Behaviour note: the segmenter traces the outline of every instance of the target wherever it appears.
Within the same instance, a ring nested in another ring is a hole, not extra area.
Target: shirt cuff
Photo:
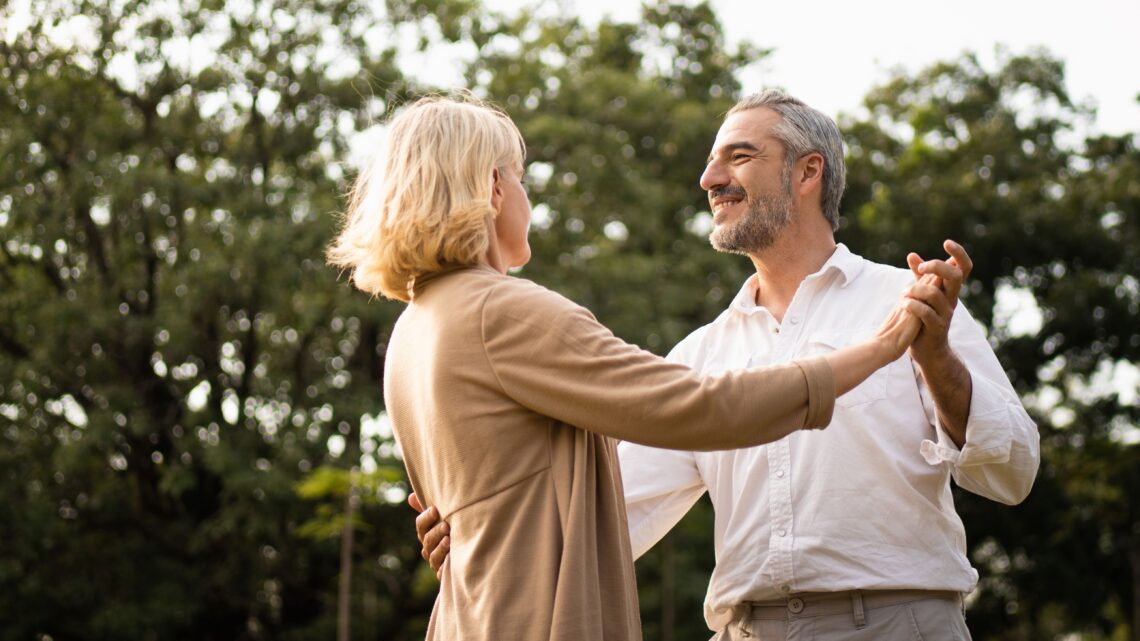
[[[835,403],[835,387],[834,376],[830,365],[825,358],[820,357],[794,361],[804,373],[808,389],[808,405],[803,427],[809,429],[818,429],[826,427],[831,421]]]
[[[975,376],[972,384],[971,405],[966,427],[966,441],[964,447],[959,448],[944,430],[936,413],[934,417],[937,441],[925,440],[920,444],[920,453],[929,465],[937,465],[948,462],[957,467],[1006,463],[1009,459],[1012,447],[1011,418],[1007,403],[1001,393],[983,379]]]

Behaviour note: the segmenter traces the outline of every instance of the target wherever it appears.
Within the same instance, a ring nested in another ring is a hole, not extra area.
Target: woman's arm
[[[851,389],[877,369],[903,354],[918,327],[902,310],[896,310],[873,340],[821,357],[756,369],[733,371],[703,378],[685,365],[674,364],[618,339],[585,309],[548,290],[520,280],[499,286],[485,301],[482,312],[483,335],[487,358],[504,392],[520,404],[540,414],[586,430],[655,447],[691,450],[733,449],[771,442],[803,427],[824,427],[829,423],[835,395]]]

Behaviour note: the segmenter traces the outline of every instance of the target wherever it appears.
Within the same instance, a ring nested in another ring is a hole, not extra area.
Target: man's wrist
[[[918,367],[927,378],[936,377],[954,376],[964,369],[964,365],[954,350],[946,343],[942,347],[932,350],[922,350],[912,349],[912,357]]]

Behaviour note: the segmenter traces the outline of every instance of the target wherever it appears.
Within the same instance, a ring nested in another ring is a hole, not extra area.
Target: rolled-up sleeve
[[[808,405],[807,416],[804,422],[804,427],[811,429],[821,429],[829,425],[833,416],[835,401],[835,388],[834,374],[830,364],[822,357],[794,361],[804,373],[808,388]]]
[[[962,304],[958,304],[951,327],[950,338],[951,345],[970,373],[972,384],[971,403],[966,426],[966,442],[960,449],[940,425],[931,395],[919,376],[919,386],[925,411],[936,429],[937,441],[926,440],[920,446],[921,455],[931,465],[950,464],[955,482],[965,490],[1005,504],[1014,505],[1025,499],[1034,483],[1040,461],[1040,447],[1037,427],[1024,408],[988,342],[982,329]]]

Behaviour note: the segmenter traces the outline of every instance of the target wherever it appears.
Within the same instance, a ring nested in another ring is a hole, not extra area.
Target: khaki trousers
[[[782,600],[743,604],[737,607],[735,620],[713,637],[715,641],[971,641],[965,622],[962,597],[960,593],[911,590],[890,590],[795,594]]]

